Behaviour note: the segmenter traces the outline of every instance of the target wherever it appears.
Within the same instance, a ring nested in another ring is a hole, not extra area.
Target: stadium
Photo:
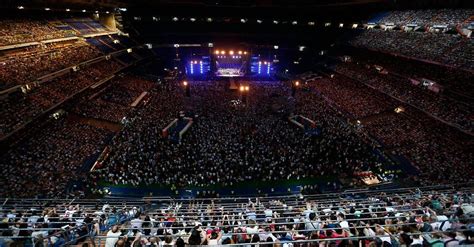
[[[5,0],[0,4],[0,148],[0,246],[94,246],[107,247],[227,245],[232,246],[364,246],[474,246],[474,39],[474,2],[461,0],[248,0],[234,1],[212,0],[134,0]]]

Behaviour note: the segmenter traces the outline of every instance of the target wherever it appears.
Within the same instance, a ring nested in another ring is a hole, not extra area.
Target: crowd
[[[348,42],[352,45],[358,47],[366,48],[378,51],[399,54],[420,59],[428,60],[461,68],[473,70],[472,51],[470,49],[473,45],[474,40],[470,38],[465,38],[458,35],[439,33],[423,32],[387,31],[376,29],[368,29],[360,33],[353,39]]]
[[[341,55],[344,54],[351,56],[356,63],[358,62],[363,64],[376,65],[380,66],[390,73],[401,75],[403,77],[415,79],[419,81],[424,78],[434,81],[442,85],[444,94],[451,94],[457,99],[462,100],[463,96],[474,97],[474,86],[470,82],[472,79],[472,73],[468,73],[465,71],[454,68],[417,61],[406,58],[393,56],[374,51],[355,49],[350,49],[342,52]]]
[[[301,103],[296,108],[309,117],[314,119],[322,129],[323,134],[318,138],[307,136],[280,116],[274,114],[272,108],[278,95],[285,98],[289,96],[289,87],[281,82],[260,83],[251,84],[248,107],[239,100],[239,92],[227,90],[228,85],[223,82],[192,82],[192,97],[186,99],[182,88],[175,88],[171,91],[163,90],[152,91],[149,103],[133,115],[129,115],[130,123],[113,140],[110,157],[101,169],[95,170],[91,175],[94,180],[104,180],[113,184],[128,184],[132,185],[157,184],[180,187],[193,186],[201,187],[218,184],[230,186],[247,181],[270,181],[325,176],[349,176],[355,171],[373,170],[379,174],[382,166],[371,151],[372,147],[361,141],[350,127],[341,121],[337,121],[336,113],[327,112],[322,99],[317,104],[306,97],[312,97],[311,92],[300,95]],[[190,130],[179,144],[172,144],[161,136],[162,129],[178,116],[180,110],[197,116]],[[325,114],[315,114],[323,110]]]
[[[70,30],[62,30],[58,29],[45,20],[23,19],[5,20],[0,20],[0,46],[40,41],[44,40],[68,37],[77,35],[74,31]]]
[[[438,121],[418,110],[388,97],[375,88],[371,89],[356,81],[338,74],[334,78],[315,81],[316,90],[320,91],[329,102],[334,102],[337,107],[350,118],[354,120],[361,116],[361,107],[366,107],[368,117],[360,119],[363,129],[376,138],[395,155],[402,155],[408,158],[420,173],[415,179],[424,184],[429,184],[435,181],[445,183],[453,180],[467,182],[474,175],[469,167],[473,158],[471,136]],[[403,106],[404,112],[398,113],[394,111],[397,106]],[[370,102],[378,107],[365,106],[364,101]],[[363,73],[355,73],[350,75],[356,77]],[[383,112],[377,107],[388,110]]]
[[[112,122],[119,123],[126,115],[132,107],[131,104],[144,92],[150,90],[153,86],[152,82],[143,79],[137,76],[125,76],[118,79],[114,79],[114,84],[111,88],[96,96],[75,106],[74,111],[75,112],[82,116],[87,117],[106,120]]]
[[[21,85],[34,82],[40,77],[94,58],[100,55],[98,50],[84,42],[81,41],[77,42],[72,42],[47,44],[18,50],[4,56],[0,57],[0,89],[4,89],[16,85]]]
[[[160,208],[147,210],[120,227],[113,227],[102,237],[97,238],[106,241],[105,246],[183,246],[240,244],[246,246],[373,246],[461,246],[474,244],[473,221],[472,217],[474,213],[472,193],[472,189],[438,189],[438,191],[424,191],[417,190],[398,193],[373,193],[357,199],[342,195],[338,198],[313,198],[309,196],[301,201],[293,197],[244,199],[231,198],[222,201],[217,199],[176,201],[172,203],[156,201]]]
[[[315,88],[347,113],[351,114],[353,118],[358,119],[383,112],[388,111],[392,111],[398,104],[392,99],[388,97],[375,97],[376,92],[361,84],[357,83],[350,79],[342,76],[336,76],[336,79],[323,78],[314,82]]]
[[[84,200],[58,199],[54,201],[42,200],[18,200],[12,199],[0,207],[0,246],[59,246],[79,244],[89,241],[89,236],[97,236],[108,230],[111,225],[121,224],[141,213],[143,203],[130,200],[126,202],[120,201],[103,202],[99,201]]]
[[[98,33],[107,31],[107,28],[103,26],[95,20],[88,18],[57,19],[53,18],[36,18],[24,19],[17,18],[13,19],[4,19],[0,20],[0,46],[21,44],[26,43],[77,36],[80,34]]]
[[[39,132],[17,148],[11,149],[0,157],[2,168],[9,174],[3,174],[0,183],[0,195],[3,197],[11,196],[20,197],[54,197],[64,195],[66,189],[70,182],[86,175],[82,169],[83,163],[86,158],[103,150],[100,149],[104,146],[103,140],[112,133],[107,130],[91,126],[66,118],[61,118],[50,123],[43,131]]]
[[[455,26],[461,24],[474,15],[474,9],[425,9],[423,10],[407,10],[391,11],[389,12],[379,20],[377,20],[377,23],[393,23],[397,25],[416,24],[424,26],[441,25]]]
[[[420,85],[415,86],[410,82],[409,78],[403,77],[389,73],[383,75],[373,68],[366,68],[363,64],[349,63],[345,63],[338,66],[337,71],[351,77],[362,81],[381,91],[428,112],[433,115],[440,118],[461,128],[472,132],[474,130],[473,113],[473,106],[464,103],[460,103],[457,99],[450,98],[440,94],[429,91],[426,87],[424,88]]]
[[[80,90],[92,85],[112,74],[121,67],[118,63],[112,60],[104,60],[89,66],[85,67],[78,71],[69,73],[42,84],[31,92],[27,94],[22,94],[15,97],[7,97],[0,100],[3,106],[0,111],[0,136],[4,136],[13,131],[24,124],[33,119],[47,109],[71,96]]]

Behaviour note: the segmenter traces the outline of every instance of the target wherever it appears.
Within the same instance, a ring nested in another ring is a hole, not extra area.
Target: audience
[[[449,65],[454,67],[474,70],[474,64],[472,60],[473,55],[472,51],[473,43],[473,39],[451,34],[410,31],[407,32],[394,30],[390,31],[386,31],[379,29],[370,29],[362,31],[354,39],[349,41],[349,44],[357,47],[366,48],[377,51],[404,55],[410,57],[427,60]]]

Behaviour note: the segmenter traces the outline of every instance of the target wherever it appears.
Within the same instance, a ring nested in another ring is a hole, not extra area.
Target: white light
[[[174,44],[174,47],[177,48],[179,47],[179,44]]]
[[[327,22],[329,23],[325,23],[325,27],[331,26],[331,23]]]
[[[247,23],[245,22],[248,20],[244,19],[239,20],[243,23]]]
[[[70,12],[70,9],[66,9],[66,12]]]
[[[307,47],[303,46],[299,46],[299,51],[305,51],[303,50]]]
[[[190,18],[191,23],[192,22],[196,21],[196,19],[194,18]]]
[[[293,25],[297,25],[299,23],[297,21],[293,21],[292,23]]]
[[[274,45],[274,47],[272,47],[276,50],[280,48],[279,47],[278,45]]]
[[[308,25],[313,26],[315,25],[315,22],[308,22]]]
[[[23,6],[19,6],[16,8],[20,9],[24,9],[24,7]]]
[[[263,22],[262,20],[258,19],[257,18],[257,23],[260,24]]]
[[[45,11],[49,11],[51,9],[49,8],[45,8]]]
[[[178,21],[178,17],[173,17],[172,20],[174,21]]]
[[[275,24],[278,24],[279,23],[278,20],[273,20],[274,25]]]
[[[111,12],[107,11],[106,10],[106,14],[109,14]]]
[[[208,47],[213,47],[213,43],[208,43]]]
[[[84,9],[81,11],[84,13],[87,11]]]
[[[211,18],[207,18],[207,22],[212,22],[214,20]]]
[[[126,12],[127,10],[127,8],[119,8],[120,11]]]
[[[157,21],[160,20],[156,17],[152,17],[153,21]]]
[[[341,28],[345,25],[342,23],[340,23],[339,26]]]

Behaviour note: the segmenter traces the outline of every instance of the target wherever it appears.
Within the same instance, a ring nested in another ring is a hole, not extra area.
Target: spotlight
[[[87,11],[84,9],[81,11],[84,13]]]
[[[24,8],[25,7],[21,6],[16,7],[21,10],[24,9]]]
[[[299,86],[300,82],[298,81],[296,81],[295,84],[295,86]]]
[[[219,50],[216,50],[215,53],[217,55],[220,53]]]
[[[297,21],[293,21],[292,23],[293,25],[297,25],[299,23]]]
[[[179,47],[179,44],[174,44],[174,47],[177,48]]]
[[[274,25],[275,24],[278,24],[279,23],[278,20],[273,20]]]
[[[313,21],[309,22],[308,21],[308,25],[313,26],[315,25],[315,22],[311,22]]]
[[[228,54],[233,55],[234,53],[234,51],[232,50],[228,52],[230,53]]]
[[[246,23],[247,21],[247,20],[242,18],[240,21],[242,22],[240,23]]]
[[[224,55],[227,53],[223,50],[222,52],[221,50],[221,54]]]
[[[272,47],[276,50],[280,48],[279,47],[278,45],[274,45],[274,47]]]
[[[263,22],[262,20],[258,19],[257,18],[257,23],[260,24]]]
[[[183,81],[183,85],[186,86],[188,85],[188,82],[187,81]]]
[[[240,86],[239,90],[242,92],[246,89],[245,88],[244,86]]]
[[[245,56],[247,53],[245,50],[244,52]]]
[[[208,43],[208,47],[213,47],[213,43]]]
[[[45,11],[50,11],[52,9],[48,8],[45,8]]]
[[[66,9],[66,12],[70,12],[70,9]]]
[[[211,18],[207,18],[207,22],[212,22],[214,20]]]
[[[245,86],[245,91],[249,91],[249,86]]]
[[[339,26],[341,28],[345,25],[342,23],[340,23]]]
[[[303,46],[299,46],[299,51],[302,51],[300,52],[305,51],[303,50],[307,47]]]
[[[107,11],[106,10],[106,14],[109,14],[111,12]]]
[[[242,51],[238,51],[238,54],[241,55],[242,55]]]
[[[178,17],[173,17],[172,20],[176,22],[177,20],[178,22]]]
[[[196,21],[196,19],[194,18],[190,18],[191,23],[192,22]]]

